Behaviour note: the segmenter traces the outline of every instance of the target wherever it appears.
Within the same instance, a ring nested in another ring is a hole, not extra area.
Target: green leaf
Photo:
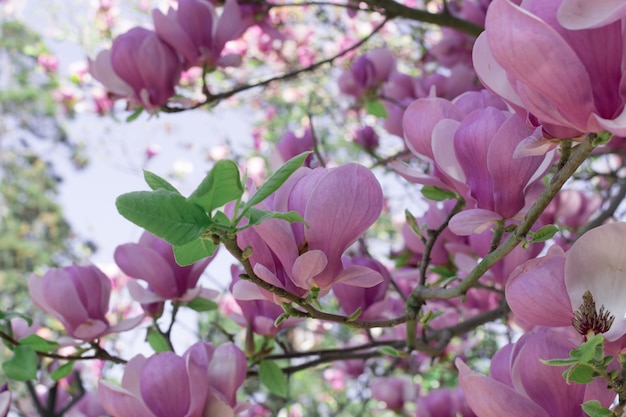
[[[540,360],[543,364],[551,366],[567,366],[571,365],[576,364],[578,363],[578,359],[574,358],[568,358],[564,359],[558,359],[544,360]]]
[[[140,116],[144,109],[143,107],[138,107],[132,114],[127,117],[126,122],[131,122],[135,120]]]
[[[415,217],[413,215],[407,208],[405,211],[405,216],[406,222],[415,235],[421,240],[425,239]]]
[[[547,225],[532,233],[532,242],[542,242],[547,240],[553,237],[559,230],[555,225]]]
[[[227,160],[219,160],[192,194],[188,198],[188,200],[200,206],[210,213],[215,209],[231,201],[239,199],[243,194],[243,188],[241,183],[239,170],[237,166],[233,161]]]
[[[388,115],[387,111],[383,104],[378,100],[366,100],[364,107],[367,113],[374,116],[387,119]]]
[[[230,228],[231,224],[231,221],[226,214],[221,211],[216,211],[211,219],[216,225],[219,225]]]
[[[390,346],[384,346],[379,349],[379,351],[383,354],[389,356],[400,358],[404,357],[405,355],[401,352],[394,348]]]
[[[20,345],[26,345],[32,347],[35,351],[48,353],[60,347],[59,343],[47,340],[35,334],[32,334],[23,338],[18,341]]]
[[[175,192],[180,194],[179,191],[166,180],[159,176],[149,171],[145,170],[143,171],[144,179],[148,185],[152,190],[164,189],[170,191]]]
[[[362,309],[363,308],[359,307],[348,317],[347,322],[352,322],[356,320],[362,313]]]
[[[283,165],[263,184],[244,206],[241,213],[246,214],[249,209],[263,201],[279,188],[303,163],[311,152],[305,152],[292,158]]]
[[[454,199],[458,196],[453,192],[449,191],[433,186],[423,186],[421,192],[425,198],[435,201],[441,201],[449,199]]]
[[[259,376],[261,383],[267,387],[272,393],[281,397],[286,398],[288,393],[288,385],[286,376],[280,367],[273,361],[266,360],[259,363]]]
[[[197,297],[185,304],[188,307],[195,311],[200,312],[213,311],[217,309],[218,305],[213,301],[201,297]]]
[[[591,366],[587,365],[582,365],[578,364],[574,365],[565,371],[563,375],[567,382],[575,382],[581,384],[587,384],[593,381],[596,377],[595,371]]]
[[[201,236],[184,245],[176,245],[173,247],[175,259],[178,265],[183,266],[188,266],[200,260],[213,255],[218,246],[214,244],[212,240]]]
[[[76,361],[70,361],[55,369],[50,375],[50,376],[53,380],[58,381],[63,378],[70,374],[74,366],[75,362]]]
[[[609,409],[602,407],[601,403],[597,400],[593,400],[583,403],[581,406],[583,410],[588,416],[593,417],[603,417],[612,416],[613,414]]]
[[[585,364],[589,363],[593,360],[596,353],[598,347],[602,348],[603,340],[604,340],[602,334],[598,334],[593,337],[589,339],[571,352],[571,356],[577,358],[581,364]]]
[[[184,245],[198,238],[206,229],[211,222],[203,209],[195,204],[190,202],[178,193],[163,189],[153,191],[143,191],[127,193],[117,197],[116,206],[119,213],[132,222],[174,245]]]
[[[147,340],[152,349],[157,353],[170,351],[171,349],[169,344],[165,336],[158,331],[152,327],[148,329]]]
[[[2,368],[7,378],[20,381],[24,381],[36,379],[37,375],[37,355],[35,351],[32,347],[25,345],[19,345],[21,346],[16,346],[13,352],[13,356],[2,364]]]
[[[452,270],[451,269],[447,267],[442,265],[440,265],[430,268],[430,271],[444,278],[448,278],[455,277],[456,275],[456,271]]]
[[[263,221],[271,218],[282,219],[287,221],[291,223],[296,222],[305,223],[304,219],[300,215],[300,214],[294,211],[286,212],[277,212],[261,210],[252,207],[247,211],[246,216],[249,220],[248,224],[241,228],[240,230],[259,224]]]

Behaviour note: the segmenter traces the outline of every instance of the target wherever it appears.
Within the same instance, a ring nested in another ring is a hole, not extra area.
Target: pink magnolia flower
[[[568,357],[570,350],[578,346],[578,342],[573,340],[568,332],[544,328],[535,333],[527,333],[520,338],[517,343],[508,345],[499,350],[492,359],[489,377],[475,374],[459,359],[455,360],[459,373],[459,380],[469,406],[478,417],[499,417],[503,416],[514,417],[582,417],[586,416],[580,405],[584,402],[592,399],[600,401],[603,407],[608,407],[615,397],[615,392],[607,389],[605,381],[599,378],[588,384],[567,383],[562,375],[563,368],[545,365],[539,361],[544,360]]]
[[[197,285],[199,279],[213,257],[206,258],[184,267],[180,266],[176,263],[172,246],[166,241],[155,236],[148,232],[144,232],[138,243],[130,243],[118,246],[115,251],[114,258],[117,264],[124,273],[135,280],[129,280],[127,285],[132,297],[144,305],[155,303],[161,303],[166,300],[173,300],[187,302],[199,296],[210,299],[214,298],[219,294],[215,291],[203,288]],[[143,288],[136,280],[148,282],[148,288]]]
[[[246,357],[242,351],[233,344],[229,343],[216,347],[211,344],[199,342],[189,348],[181,357],[172,352],[158,353],[147,359],[142,355],[137,355],[126,364],[121,387],[102,380],[99,385],[99,397],[106,411],[116,417],[187,417],[218,416],[231,417],[239,413],[246,405],[237,403],[236,392],[245,380],[247,367]]]
[[[312,287],[318,287],[325,293],[335,284],[341,282],[356,286],[370,287],[383,281],[381,274],[364,266],[354,265],[344,268],[341,259],[343,254],[374,222],[380,214],[383,204],[382,188],[371,171],[357,164],[349,164],[333,169],[315,168],[317,169],[301,168],[292,175],[274,195],[258,208],[281,212],[296,211],[303,217],[308,227],[300,223],[291,223],[278,219],[269,219],[238,234],[239,247],[254,247],[250,260],[257,275],[265,281],[298,295],[305,295]],[[280,303],[272,294],[266,294],[249,281],[239,281],[233,288],[233,295],[239,299],[252,299],[267,298]]]
[[[374,151],[379,145],[379,137],[375,130],[370,126],[368,125],[356,131],[354,137],[354,141],[364,149],[368,151]]]
[[[314,142],[313,134],[310,128],[306,128],[301,136],[297,136],[293,131],[287,131],[281,138],[275,146],[283,161],[287,161],[292,158],[304,152],[313,150]],[[309,156],[306,161],[309,161],[313,156]]]
[[[153,18],[156,31],[160,38],[180,53],[184,60],[184,67],[201,66],[214,67],[220,65],[229,65],[233,60],[232,56],[221,56],[226,42],[239,38],[251,24],[250,19],[245,19],[236,0],[226,0],[223,11],[219,19],[212,4],[207,0],[178,0],[178,10],[170,8],[165,16],[158,8],[153,11]]]
[[[33,273],[28,280],[29,292],[34,303],[45,312],[59,320],[64,326],[68,334],[74,338],[89,341],[109,333],[129,330],[139,324],[143,317],[141,316],[121,321],[116,326],[111,326],[106,316],[108,309],[111,287],[110,279],[99,269],[94,265],[84,266],[75,265],[64,268],[53,268],[47,271],[43,277]]]
[[[623,342],[622,338],[626,335],[626,307],[623,301],[626,294],[624,282],[626,278],[626,259],[623,254],[626,249],[626,223],[611,223],[591,230],[581,236],[564,256],[559,248],[552,248],[545,257],[529,261],[521,265],[512,275],[506,289],[506,298],[513,312],[523,320],[532,325],[559,326],[571,326],[573,316],[583,303],[583,296],[587,291],[592,295],[598,314],[601,307],[615,318],[609,329],[586,329],[584,336],[587,331],[601,332],[609,342]]]
[[[144,28],[136,27],[115,39],[110,50],[101,51],[94,60],[89,62],[89,72],[112,93],[123,98],[129,98],[149,111],[153,112],[166,103],[175,93],[174,87],[178,84],[182,68],[180,60],[174,49],[162,41],[155,32]]]
[[[596,0],[592,2],[584,0],[563,0],[558,12],[557,17],[560,24],[567,29],[576,30],[580,29],[595,28],[609,24],[626,17],[626,3],[620,0]]]
[[[428,174],[405,166],[398,161],[393,164],[394,168],[410,181],[457,192],[465,199],[467,209],[453,218],[449,227],[455,234],[464,235],[483,232],[496,220],[515,218],[523,213],[527,198],[532,200],[537,192],[543,187],[540,181],[542,175],[548,169],[552,155],[516,157],[515,150],[520,141],[538,134],[528,127],[518,115],[509,111],[505,103],[498,97],[484,90],[480,92],[469,92],[458,97],[451,102],[440,98],[428,98],[415,100],[405,112],[404,119],[405,140],[408,148],[421,159],[432,162],[432,171]]]
[[[625,68],[623,62],[624,40],[622,22],[616,21],[595,29],[569,30],[562,27],[557,20],[557,13],[562,0],[526,0],[520,3],[509,0],[495,0],[487,11],[486,29],[477,40],[473,51],[475,69],[483,84],[502,97],[535,126],[542,125],[545,133],[554,138],[576,138],[586,133],[607,131],[620,136],[626,136],[626,113],[623,89]],[[596,7],[596,2],[589,2],[589,9]],[[600,1],[604,5],[606,10],[607,1]],[[615,8],[617,2],[611,2]]]
[[[386,81],[395,70],[396,62],[392,52],[384,48],[379,48],[371,51],[356,59],[351,66],[349,71],[343,73],[338,80],[339,88],[344,94],[351,95],[358,98],[368,91],[377,89]]]

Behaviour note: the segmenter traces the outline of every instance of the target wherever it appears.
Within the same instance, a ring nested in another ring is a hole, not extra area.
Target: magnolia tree
[[[8,381],[0,395],[0,415],[149,417],[383,415],[514,417],[623,416],[626,403],[626,223],[619,222],[626,186],[623,155],[626,118],[624,90],[626,5],[610,0],[516,0],[296,2],[178,0],[167,8],[151,10],[148,24],[116,34],[114,5],[100,1],[97,25],[113,42],[89,61],[89,73],[108,93],[91,95],[100,114],[128,111],[128,123],[144,112],[154,116],[230,103],[251,103],[266,115],[250,137],[255,155],[215,161],[195,190],[185,196],[167,179],[145,170],[146,189],[124,194],[115,201],[119,214],[146,230],[137,243],[120,243],[113,256],[119,271],[106,273],[90,264],[53,268],[26,278],[33,303],[51,318],[39,325],[15,311],[2,311],[2,339],[12,352],[2,366]],[[219,251],[232,255],[232,274],[223,292],[198,285]],[[174,326],[185,309],[198,311],[198,336],[180,348]],[[128,335],[145,344],[144,354],[128,355]],[[91,89],[85,77],[78,86]]]

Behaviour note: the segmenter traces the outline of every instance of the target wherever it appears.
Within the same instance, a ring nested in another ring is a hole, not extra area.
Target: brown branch
[[[161,107],[161,111],[168,113],[176,113],[193,109],[209,104],[215,104],[223,99],[228,98],[234,95],[254,88],[266,86],[277,81],[281,81],[297,77],[301,74],[307,72],[312,71],[327,64],[331,64],[336,60],[350,52],[357,49],[371,39],[374,35],[380,31],[392,17],[387,17],[366,36],[351,46],[328,58],[314,63],[304,68],[299,69],[255,83],[239,85],[228,91],[216,94],[209,94],[206,100],[196,103],[192,106],[187,108],[169,107],[166,105]]]
[[[484,28],[471,22],[458,18],[452,15],[447,11],[440,13],[430,13],[426,11],[412,8],[396,2],[392,0],[361,0],[365,3],[372,7],[379,9],[384,14],[389,17],[400,17],[421,22],[434,24],[439,26],[452,28],[472,36],[478,36],[484,29]]]

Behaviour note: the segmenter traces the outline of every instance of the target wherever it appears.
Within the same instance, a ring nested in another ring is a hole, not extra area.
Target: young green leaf
[[[153,190],[163,189],[178,193],[180,192],[166,180],[159,176],[149,171],[145,170],[143,171],[144,179],[150,188]]]
[[[377,100],[366,100],[364,107],[367,113],[374,116],[387,119],[388,115],[387,110],[381,102]]]
[[[25,345],[21,345],[14,347],[13,356],[2,364],[2,368],[7,378],[20,381],[24,381],[36,379],[37,375],[36,373],[37,369],[37,355],[35,351],[32,347]]]
[[[405,355],[401,352],[394,348],[390,346],[382,346],[378,351],[383,354],[389,356],[400,358],[404,357]]]
[[[148,329],[147,340],[152,349],[157,353],[169,351],[171,350],[170,346],[165,336],[153,328],[152,327]]]
[[[282,212],[276,212],[261,210],[255,208],[251,208],[247,211],[246,216],[249,220],[248,224],[244,226],[241,230],[259,224],[263,221],[272,218],[285,220],[291,223],[296,222],[305,223],[304,219],[303,219],[298,212],[292,211],[286,213]]]
[[[165,189],[160,189],[155,191],[142,191],[123,194],[117,198],[116,205],[118,212],[127,219],[173,245],[184,245],[199,237],[206,229],[211,222],[203,209],[179,194]]]
[[[200,312],[213,311],[217,309],[219,305],[213,301],[201,297],[197,297],[185,304],[188,307],[195,311]]]
[[[60,347],[59,343],[53,341],[49,341],[35,334],[32,334],[23,338],[19,339],[19,345],[26,345],[32,347],[35,351],[42,352],[50,352]]]
[[[246,213],[249,209],[263,201],[279,188],[303,163],[311,152],[305,152],[292,158],[283,165],[262,185],[244,206],[242,209],[242,213]]]
[[[138,107],[133,113],[126,118],[126,122],[128,123],[133,121],[137,119],[142,113],[144,109],[143,107]]]
[[[70,361],[55,369],[50,375],[50,376],[54,381],[58,381],[63,378],[70,374],[74,366],[75,362],[76,361]]]
[[[553,237],[557,233],[559,229],[554,225],[547,225],[532,233],[532,242],[542,242],[547,240]]]
[[[270,392],[281,397],[286,398],[288,393],[288,386],[287,379],[281,368],[274,362],[269,360],[260,362],[259,367],[259,376],[261,383],[267,387]]]
[[[200,260],[213,255],[218,246],[213,243],[213,241],[207,238],[201,236],[186,244],[182,245],[173,246],[175,259],[178,265],[183,266],[188,266]]]
[[[562,359],[540,360],[540,362],[546,365],[553,366],[567,366],[571,365],[576,364],[580,361],[579,360],[575,358],[565,358],[563,359]]]
[[[188,198],[189,201],[194,203],[203,208],[210,213],[215,209],[231,201],[239,199],[243,194],[243,190],[238,167],[233,161],[227,160],[220,160],[214,166],[194,192]]]
[[[575,382],[581,384],[587,384],[593,381],[596,377],[594,369],[589,365],[585,365],[575,364],[566,370],[563,375],[567,382]]]
[[[454,199],[458,196],[453,192],[446,190],[433,186],[425,186],[421,188],[421,192],[425,198],[435,201],[441,201],[449,199]]]
[[[613,413],[608,409],[603,407],[599,401],[595,400],[584,402],[581,406],[583,410],[588,416],[593,417],[604,417],[613,416]]]

